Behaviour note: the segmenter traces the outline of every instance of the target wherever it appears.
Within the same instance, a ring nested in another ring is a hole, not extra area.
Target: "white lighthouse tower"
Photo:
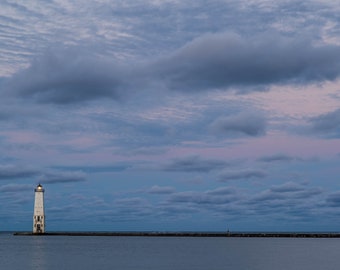
[[[36,234],[41,234],[45,232],[45,223],[44,204],[44,190],[42,186],[43,185],[38,184],[38,185],[35,189],[35,196],[34,207],[33,226],[33,233]]]

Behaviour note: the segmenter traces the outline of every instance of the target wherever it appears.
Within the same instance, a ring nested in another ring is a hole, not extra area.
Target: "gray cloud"
[[[312,41],[303,37],[299,39],[293,39],[271,32],[260,35],[244,37],[235,34],[225,33],[204,35],[194,40],[183,47],[170,56],[160,61],[156,66],[171,88],[186,91],[193,91],[209,89],[224,89],[232,87],[242,87],[241,91],[248,91],[243,87],[248,86],[253,87],[287,83],[304,83],[336,79],[339,74],[340,47],[326,44],[315,46]]]
[[[220,135],[228,135],[230,136],[235,135],[258,136],[265,134],[266,126],[266,121],[263,115],[261,115],[258,113],[247,113],[245,112],[225,117],[219,118],[212,123],[210,128],[215,134]]]
[[[271,163],[272,162],[289,162],[294,160],[297,158],[288,155],[282,154],[278,154],[270,156],[265,156],[258,159],[258,161]]]
[[[0,180],[12,179],[23,178],[29,178],[33,176],[35,176],[39,173],[36,169],[21,166],[13,165],[0,165]]]
[[[77,48],[60,48],[62,49],[51,50],[34,60],[27,69],[21,71],[14,75],[10,81],[5,84],[12,94],[14,93],[26,99],[31,98],[39,102],[64,104],[81,102],[105,97],[115,99],[120,98],[123,94],[128,87],[130,81],[134,76],[128,68],[118,63],[112,58],[110,62],[95,56],[95,53]]]
[[[322,202],[322,195],[325,193],[319,188],[296,184],[288,182],[272,188],[257,192],[253,190],[249,193],[245,190],[238,190],[234,188],[225,187],[221,187],[214,190],[208,190],[204,192],[193,191],[179,192],[171,195],[164,205],[190,207],[193,212],[198,212],[207,211],[215,216],[240,218],[242,219],[246,217],[253,216],[264,218],[269,217],[273,220],[279,219],[292,220],[300,220],[315,217],[314,210],[316,208],[321,210],[318,204]],[[277,215],[279,210],[281,214]]]
[[[338,191],[339,192],[335,192],[331,194],[329,194],[326,200],[327,205],[333,207],[340,207],[340,192]]]
[[[118,209],[119,213],[123,215],[124,216],[135,217],[133,218],[141,217],[153,214],[152,207],[152,206],[149,201],[144,198],[136,197],[131,197],[133,198],[115,199],[114,203]]]
[[[121,163],[123,164],[119,164],[104,166],[99,165],[97,166],[52,166],[52,168],[60,170],[71,171],[75,171],[88,173],[92,173],[111,172],[119,172],[124,171],[131,167],[132,165]]]
[[[232,171],[228,171],[224,172],[219,175],[219,181],[224,182],[232,180],[248,179],[255,178],[263,179],[263,178],[267,177],[267,173],[265,171],[259,170],[253,170],[247,169],[249,170]]]
[[[80,171],[76,171],[74,172],[61,172],[47,173],[40,176],[39,179],[40,183],[46,183],[51,184],[64,183],[81,182],[86,181],[86,174]]]
[[[340,135],[340,109],[336,110],[310,119],[311,128],[313,132],[320,134],[326,135],[332,137],[339,137]]]
[[[171,163],[164,166],[163,168],[165,171],[182,172],[206,172],[206,173],[211,171],[221,169],[229,165],[228,164],[228,163],[224,161],[219,160],[203,159],[197,156],[192,156],[188,157],[179,159],[174,159]]]
[[[271,202],[276,204],[278,200],[281,201],[279,205],[287,205],[291,203],[295,200],[301,200],[301,201],[305,200],[304,203],[308,203],[307,200],[315,197],[324,193],[320,188],[314,187],[311,188],[305,185],[301,185],[293,182],[288,182],[278,186],[274,186],[269,189],[263,191],[252,198],[249,202],[251,204],[255,203],[260,205],[263,201],[263,203]]]
[[[157,186],[152,186],[148,191],[148,193],[153,194],[159,194],[161,195],[166,194],[170,194],[175,192],[175,189],[172,187],[167,186],[165,187],[158,186],[156,185]]]
[[[240,196],[236,190],[231,188],[219,188],[214,190],[210,190],[203,192],[190,191],[180,192],[174,194],[170,196],[169,201],[172,203],[187,203],[203,205],[207,204],[208,205],[216,205],[227,204],[235,202],[239,200]]]
[[[282,185],[270,187],[270,191],[275,192],[281,193],[290,192],[299,192],[305,189],[306,187],[293,182],[287,182]]]
[[[339,74],[340,47],[332,45],[322,44],[314,46],[313,41],[302,37],[298,40],[286,37],[277,33],[270,32],[265,34],[248,37],[227,33],[207,34],[195,39],[173,53],[156,60],[133,64],[119,61],[113,58],[105,60],[94,52],[92,47],[87,50],[79,48],[63,48],[49,51],[42,56],[35,59],[28,68],[17,73],[5,84],[8,91],[24,98],[31,98],[39,102],[65,104],[74,103],[101,98],[119,99],[123,96],[139,91],[145,92],[153,89],[168,88],[183,91],[195,92],[199,90],[225,89],[236,88],[242,92],[260,90],[272,84],[305,83],[336,79]]]
[[[231,187],[220,187],[218,188],[217,188],[213,190],[209,190],[205,192],[206,194],[215,196],[218,195],[216,196],[231,195],[236,194],[236,192],[237,192],[235,188]]]
[[[32,185],[30,185],[24,184],[26,185],[18,184],[8,184],[6,185],[0,186],[0,192],[7,192],[14,193],[22,191],[27,191],[31,190],[33,193],[33,189]]]
[[[271,188],[270,187],[270,191],[274,193],[287,194],[287,198],[298,199],[306,199],[319,195],[323,193],[323,189],[315,187],[314,188],[310,188],[305,185],[301,185],[293,182],[288,182],[280,186],[275,186]]]

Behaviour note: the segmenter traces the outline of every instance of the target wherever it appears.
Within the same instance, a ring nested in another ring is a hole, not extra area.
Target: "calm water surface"
[[[0,268],[8,270],[32,270],[90,269],[137,270],[244,270],[340,270],[340,239],[307,239],[285,238],[201,238],[179,237],[97,237],[65,236],[13,236],[9,234],[0,234]]]

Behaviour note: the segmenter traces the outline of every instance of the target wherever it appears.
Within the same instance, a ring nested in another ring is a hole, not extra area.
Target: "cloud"
[[[293,182],[288,182],[278,186],[274,186],[254,196],[249,202],[250,204],[254,204],[254,203],[259,205],[263,202],[270,202],[275,204],[279,201],[281,201],[279,205],[289,205],[295,200],[299,200],[301,201],[306,200],[302,203],[308,203],[307,199],[311,199],[315,197],[324,193],[322,189],[315,187],[311,188],[305,185],[301,185]]]
[[[264,135],[266,128],[266,121],[263,115],[261,115],[258,113],[247,113],[243,112],[238,114],[219,118],[212,123],[210,128],[215,134],[220,135],[236,135],[257,136]]]
[[[327,206],[336,207],[340,207],[340,193],[339,191],[328,195],[327,199],[326,197],[326,203],[329,205]]]
[[[118,209],[119,212],[125,216],[131,216],[137,217],[137,216],[141,217],[144,215],[148,215],[153,214],[152,210],[152,206],[149,201],[144,198],[136,197],[131,198],[115,199],[114,203]]]
[[[0,180],[14,179],[21,178],[29,178],[33,176],[35,176],[39,173],[36,169],[21,166],[13,165],[0,165]]]
[[[318,134],[323,134],[332,137],[340,137],[340,109],[334,111],[315,117],[310,119],[311,129],[314,132]]]
[[[22,191],[27,191],[31,190],[33,193],[33,189],[32,185],[12,184],[8,184],[6,185],[0,186],[0,192],[7,192],[14,193]]]
[[[204,192],[191,191],[187,191],[175,193],[169,197],[169,202],[174,203],[189,203],[203,205],[207,204],[208,205],[214,205],[228,204],[236,201],[240,199],[238,192],[235,189],[227,187],[228,188],[218,188],[214,190],[208,190]]]
[[[228,163],[224,161],[219,160],[207,159],[201,159],[200,157],[196,156],[192,156],[188,157],[179,159],[175,159],[170,163],[164,166],[163,170],[167,171],[178,172],[201,172],[206,173],[215,170],[221,169],[229,165],[228,164]]]
[[[52,166],[52,168],[60,170],[71,171],[79,171],[87,173],[93,173],[112,172],[119,172],[124,171],[130,168],[131,166],[132,165],[125,164],[121,163],[123,164],[110,165],[106,166],[102,165],[94,166]]]
[[[232,33],[207,34],[197,38],[184,46],[171,55],[159,61],[157,68],[170,87],[177,90],[194,92],[198,90],[216,89],[226,89],[239,86],[241,91],[251,91],[260,86],[267,86],[273,84],[308,83],[329,80],[333,80],[339,76],[340,47],[326,44],[313,45],[313,41],[302,36],[297,39],[284,36],[274,32],[269,32],[262,34],[243,36]],[[251,88],[244,87],[251,86]]]
[[[60,183],[64,183],[81,182],[86,181],[86,174],[80,171],[76,171],[74,172],[63,172],[47,173],[39,177],[39,182],[42,183],[55,184]]]
[[[221,187],[217,188],[213,190],[209,190],[205,192],[206,194],[216,196],[230,195],[234,195],[237,192],[235,188],[231,187]]]
[[[93,52],[77,48],[63,48],[51,49],[41,56],[36,58],[27,69],[21,71],[14,75],[10,81],[5,86],[9,89],[11,94],[16,94],[24,99],[31,98],[36,101],[44,103],[68,104],[101,98],[106,98],[119,99],[123,94],[128,87],[130,81],[136,77],[128,68],[112,59],[108,61],[98,58]]]
[[[258,161],[271,163],[272,162],[289,162],[294,160],[297,158],[283,154],[274,154],[276,155],[266,156],[262,157],[258,159]]]
[[[155,185],[157,186],[152,186],[148,191],[148,193],[153,194],[157,194],[161,195],[166,194],[170,194],[175,192],[175,189],[172,187],[162,187]]]
[[[293,182],[287,182],[282,185],[276,186],[271,187],[270,190],[273,192],[283,193],[290,192],[299,192],[305,189],[306,187]]]
[[[308,83],[335,79],[339,76],[340,64],[340,46],[324,44],[313,45],[313,40],[302,37],[299,39],[289,38],[275,31],[251,36],[243,36],[233,33],[227,33],[205,34],[188,43],[174,52],[163,56],[142,62],[123,62],[113,58],[102,58],[94,46],[87,49],[76,47],[70,47],[52,48],[41,56],[34,59],[28,68],[20,71],[11,77],[5,84],[7,91],[25,99],[30,98],[38,102],[47,103],[70,104],[103,98],[118,99],[137,92],[145,93],[154,89],[174,89],[181,91],[194,93],[200,90],[229,89],[236,89],[240,92],[262,90],[268,86],[275,84]]]
[[[257,178],[262,179],[266,177],[267,177],[267,173],[265,171],[259,170],[252,170],[248,169],[250,170],[232,171],[228,171],[224,172],[219,175],[219,181],[224,182],[232,180],[248,179]]]

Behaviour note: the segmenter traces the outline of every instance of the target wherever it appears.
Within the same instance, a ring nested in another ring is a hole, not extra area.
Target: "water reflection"
[[[46,237],[40,236],[34,236],[30,238],[32,238],[31,245],[32,245],[30,251],[31,249],[31,269],[40,270],[46,270],[48,269],[47,264],[47,258],[46,241]]]

